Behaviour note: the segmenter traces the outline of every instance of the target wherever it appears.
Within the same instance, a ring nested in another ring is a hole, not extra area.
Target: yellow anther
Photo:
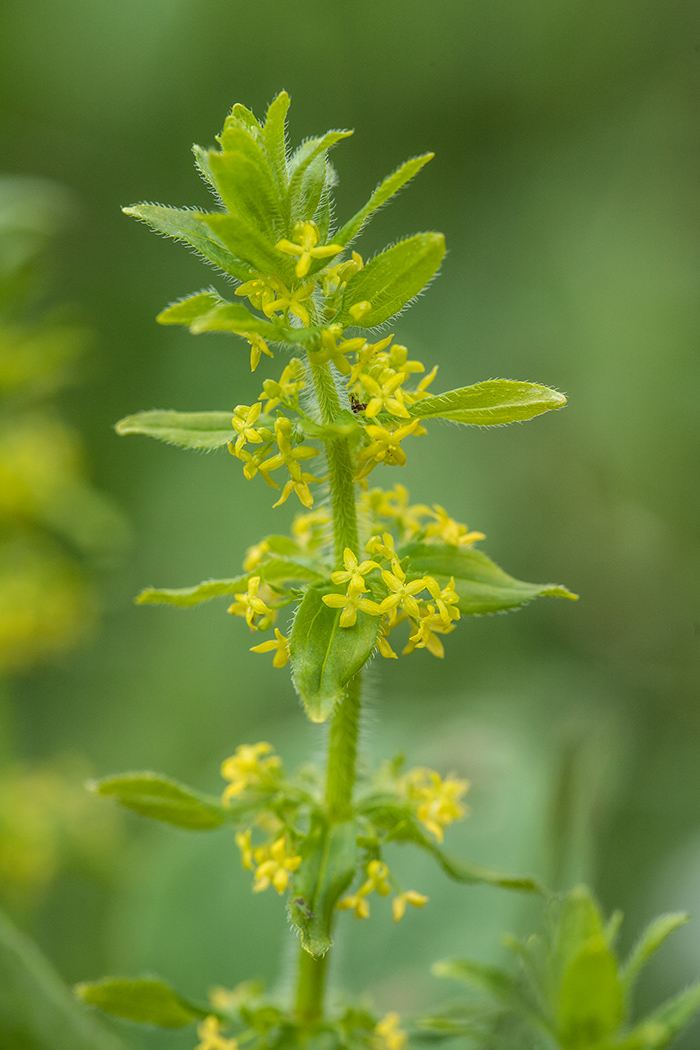
[[[288,849],[286,836],[282,835],[269,847],[262,847],[255,851],[255,859],[259,863],[255,873],[254,892],[261,892],[272,885],[280,895],[287,889],[292,873],[298,869],[302,859],[300,855],[294,855],[292,851]]]
[[[290,657],[289,642],[287,638],[275,627],[275,639],[271,639],[251,648],[251,651],[257,653],[266,653],[275,650],[275,655],[273,659],[273,666],[276,668],[283,668],[288,662]]]
[[[241,853],[241,863],[243,867],[249,870],[254,870],[253,853],[253,849],[251,843],[251,829],[245,831],[236,833],[235,837],[235,841]]]
[[[420,428],[419,420],[415,420],[410,423],[391,431],[377,425],[368,425],[365,430],[372,441],[358,456],[358,463],[363,465],[358,475],[357,480],[367,477],[379,463],[402,466],[406,464],[406,455],[401,446],[401,441],[408,436],[418,433],[425,433],[424,428]]]
[[[243,568],[245,572],[252,572],[266,557],[270,550],[269,544],[265,539],[257,544],[247,548],[243,564]]]
[[[418,768],[409,772],[404,781],[409,797],[418,803],[417,814],[418,820],[442,843],[444,836],[443,828],[456,821],[462,819],[467,815],[468,809],[459,800],[469,790],[469,781],[451,776],[442,779],[438,773],[430,769]]]
[[[272,747],[268,742],[260,742],[254,745],[243,744],[239,746],[233,756],[226,759],[221,766],[221,776],[230,782],[224,791],[222,798],[224,803],[242,793],[248,787],[260,787],[267,783],[274,781],[281,764],[279,756],[271,755]]]
[[[429,513],[436,520],[428,524],[425,532],[427,538],[438,538],[447,544],[463,548],[470,547],[476,542],[485,538],[485,534],[477,531],[468,531],[467,526],[451,518],[442,506],[435,504]]]
[[[380,606],[375,602],[361,596],[362,592],[355,589],[351,583],[346,595],[330,594],[323,595],[322,601],[331,608],[343,608],[339,622],[341,627],[352,627],[356,624],[358,610],[377,616],[381,614]]]
[[[349,588],[358,593],[365,592],[368,590],[363,577],[379,567],[375,561],[364,561],[360,563],[350,548],[345,548],[343,560],[345,566],[345,570],[334,571],[331,575],[331,580],[336,584],[349,583]]]
[[[235,1038],[224,1038],[221,1033],[219,1020],[213,1015],[205,1018],[197,1027],[197,1034],[200,1041],[194,1050],[238,1050],[238,1044]]]
[[[226,610],[233,615],[244,616],[248,625],[253,631],[257,630],[256,617],[262,616],[274,619],[275,614],[258,595],[261,578],[257,576],[249,578],[247,592],[236,593],[234,603]]]
[[[407,1044],[408,1037],[406,1032],[399,1028],[399,1017],[398,1013],[390,1012],[375,1026],[375,1044],[378,1050],[404,1050]]]
[[[353,305],[348,309],[351,316],[356,323],[359,323],[367,317],[372,311],[372,303],[368,301],[363,301]]]
[[[248,298],[252,305],[257,309],[262,310],[276,299],[280,283],[277,279],[260,274],[253,279],[240,285],[235,291],[236,295]]]
[[[312,222],[296,223],[294,233],[295,241],[283,239],[276,244],[276,249],[287,254],[299,256],[295,269],[296,277],[301,278],[308,274],[313,259],[329,258],[344,250],[341,245],[334,244],[319,246],[320,235],[316,224]]]
[[[365,413],[368,418],[373,418],[384,410],[396,416],[410,418],[409,413],[404,404],[401,385],[408,376],[408,373],[401,372],[389,376],[381,384],[370,375],[362,374],[358,378],[370,396]]]
[[[418,908],[423,907],[430,899],[414,890],[408,890],[397,895],[392,901],[392,910],[394,922],[399,922],[405,914],[407,903]]]

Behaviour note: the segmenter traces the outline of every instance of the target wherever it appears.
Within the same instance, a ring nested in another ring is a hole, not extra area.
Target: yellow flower
[[[406,911],[407,904],[411,904],[414,907],[423,907],[430,899],[414,890],[408,890],[397,895],[392,901],[392,908],[393,918],[395,922],[401,921]]]
[[[407,644],[403,651],[404,655],[410,654],[417,648],[427,648],[430,653],[439,658],[444,658],[444,647],[437,635],[451,633],[455,627],[455,623],[446,623],[434,605],[429,604],[421,615],[421,619],[410,636]]]
[[[415,595],[422,590],[427,589],[427,578],[421,578],[406,584],[406,574],[402,569],[398,559],[394,558],[392,562],[392,573],[382,569],[381,574],[384,581],[391,593],[381,602],[380,609],[382,613],[391,613],[399,607],[403,608],[409,616],[420,618],[421,614]]]
[[[336,906],[339,910],[353,909],[357,919],[368,918],[370,911],[369,904],[366,897],[375,890],[380,896],[387,896],[392,892],[388,882],[389,870],[387,865],[383,862],[375,859],[367,865],[367,879],[356,893],[341,899]]]
[[[392,342],[393,334],[374,344],[368,344],[363,338],[361,341],[363,345],[357,349],[356,357],[356,361],[349,379],[347,386],[350,387],[359,380],[360,374],[366,370],[368,365]]]
[[[358,892],[357,894],[349,895],[338,902],[336,906],[338,910],[346,910],[353,909],[357,919],[361,919],[368,918],[370,913],[370,905],[366,898]]]
[[[281,283],[274,278],[259,274],[255,278],[240,285],[235,291],[236,295],[248,298],[252,305],[259,310],[263,310],[265,306],[270,304],[276,299],[276,291]]]
[[[253,849],[251,843],[251,828],[245,831],[236,833],[235,837],[235,841],[241,853],[241,863],[243,867],[250,870],[254,870],[253,855]]]
[[[251,349],[250,362],[251,372],[255,372],[263,353],[271,358],[275,357],[269,349],[265,341],[259,335],[252,333],[241,333],[249,342]]]
[[[322,601],[331,608],[343,608],[339,623],[341,627],[353,627],[356,622],[358,609],[371,615],[381,615],[380,606],[372,600],[361,597],[363,591],[357,591],[351,584],[346,595],[330,593],[322,596]]]
[[[233,1038],[227,1039],[222,1036],[220,1030],[220,1024],[217,1018],[213,1016],[209,1016],[197,1026],[197,1033],[200,1040],[195,1050],[238,1050],[238,1042]]]
[[[373,489],[364,495],[363,501],[374,514],[379,517],[394,519],[399,527],[407,534],[406,539],[421,531],[424,527],[420,517],[431,514],[430,508],[423,504],[409,505],[409,492],[402,484],[396,484],[392,490]]]
[[[380,566],[375,561],[364,561],[358,564],[358,559],[350,548],[345,548],[343,559],[346,570],[335,571],[331,575],[331,580],[336,584],[349,583],[349,588],[358,593],[367,592],[369,588],[365,585],[364,576]]]
[[[309,326],[309,314],[303,303],[309,299],[315,287],[313,282],[304,285],[293,292],[286,288],[281,282],[277,280],[278,296],[274,300],[263,305],[262,309],[266,316],[270,317],[277,312],[288,311],[298,317],[305,326]]]
[[[224,761],[221,766],[221,776],[230,782],[223,793],[222,800],[225,804],[232,798],[237,797],[248,787],[261,787],[268,781],[273,781],[281,764],[280,757],[269,754],[274,750],[268,742],[260,742],[254,745],[243,744],[237,748],[235,754]],[[263,758],[266,754],[271,757]]]
[[[255,632],[258,628],[254,620],[259,616],[269,617],[271,623],[275,616],[274,610],[270,609],[258,595],[261,579],[258,575],[249,579],[247,592],[233,594],[236,600],[227,610],[230,614],[244,616],[249,627]]]
[[[406,424],[390,432],[383,427],[376,425],[368,425],[366,429],[367,435],[373,439],[369,445],[365,447],[358,457],[358,463],[364,464],[356,480],[360,480],[368,475],[379,463],[402,466],[406,464],[406,455],[401,446],[401,441],[412,434],[426,433],[425,429],[420,426],[419,420],[414,420],[410,424]]]
[[[365,550],[372,556],[380,556],[389,560],[397,559],[397,554],[395,549],[393,536],[389,532],[384,532],[381,537],[378,535],[372,536],[366,545]]]
[[[375,418],[383,409],[395,416],[410,418],[409,413],[405,406],[401,389],[401,385],[408,376],[404,371],[394,374],[390,374],[386,380],[383,376],[381,384],[371,376],[363,373],[359,376],[360,381],[370,396],[365,413],[368,418]]]
[[[419,383],[417,387],[414,391],[404,391],[404,397],[408,404],[413,404],[428,396],[427,387],[432,383],[436,376],[439,367],[436,364],[429,374],[424,377]]]
[[[289,642],[287,638],[275,627],[275,639],[268,640],[256,646],[252,647],[250,651],[258,653],[265,653],[275,650],[275,655],[273,659],[273,666],[276,668],[283,668],[288,662],[290,657]]]
[[[353,251],[351,259],[328,269],[324,272],[322,279],[323,283],[324,293],[328,296],[334,295],[342,285],[363,268],[363,260],[359,253]]]
[[[308,273],[313,259],[328,258],[336,255],[343,250],[343,246],[335,244],[319,246],[320,235],[316,224],[312,222],[296,223],[294,231],[296,243],[283,238],[276,245],[276,249],[287,254],[299,256],[295,269],[296,276],[301,279]]]
[[[453,822],[464,818],[468,812],[467,808],[459,801],[469,788],[469,781],[450,776],[443,780],[437,772],[423,768],[418,768],[409,772],[405,780],[409,797],[418,803],[417,814],[418,820],[433,834],[439,842],[443,841],[444,835],[443,828]]]
[[[269,543],[265,540],[257,544],[247,548],[243,564],[243,568],[245,572],[251,572],[262,562],[270,551]]]
[[[394,658],[398,659],[397,655],[391,647],[388,640],[389,635],[391,630],[391,626],[389,617],[383,617],[377,639],[377,647],[381,655],[386,658]]]
[[[438,581],[429,575],[425,577],[426,586],[436,603],[437,613],[445,625],[449,625],[451,620],[459,620],[461,615],[458,606],[459,596],[455,590],[454,577],[451,577],[449,584],[441,591]]]
[[[279,381],[268,379],[263,382],[263,393],[258,396],[260,401],[267,399],[267,403],[264,407],[264,411],[268,414],[282,402],[295,402],[298,394],[306,384],[303,378],[304,372],[304,366],[298,358],[292,358],[281,374]]]
[[[255,874],[254,892],[261,892],[272,885],[280,895],[287,889],[292,873],[297,870],[302,860],[301,856],[295,855],[288,850],[286,836],[282,835],[269,847],[261,847],[254,851],[255,860],[258,864]]]
[[[261,473],[277,470],[282,464],[286,466],[290,475],[290,480],[285,484],[281,497],[273,506],[276,507],[286,501],[292,491],[296,492],[301,502],[310,509],[313,505],[313,498],[308,487],[308,482],[321,480],[309,474],[303,473],[299,465],[299,461],[313,458],[319,454],[318,450],[310,446],[301,445],[293,448],[289,439],[292,431],[291,421],[285,417],[279,417],[275,423],[275,431],[279,452],[261,464],[258,469]]]
[[[360,351],[366,344],[366,340],[360,337],[342,341],[339,345],[336,338],[342,334],[342,328],[337,325],[333,325],[323,331],[321,338],[321,347],[314,351],[309,351],[309,358],[313,364],[318,365],[330,360],[343,375],[350,375],[351,368],[347,360],[346,354]]]
[[[408,373],[419,373],[425,371],[425,366],[419,360],[411,361],[407,360],[408,356],[408,351],[406,347],[400,344],[394,344],[386,355],[388,366],[397,371]]]
[[[426,532],[426,538],[438,538],[449,545],[460,547],[470,547],[476,542],[485,538],[483,533],[476,531],[468,531],[467,526],[451,518],[442,506],[434,504],[433,509],[429,512],[436,520],[427,525]]]
[[[322,543],[325,537],[325,531],[324,527],[330,523],[331,517],[327,510],[321,508],[307,514],[301,513],[296,515],[292,524],[291,533],[298,545],[304,549],[314,549]]]
[[[390,1012],[375,1026],[376,1044],[379,1050],[403,1050],[406,1046],[408,1038],[407,1033],[398,1027],[399,1023],[399,1017],[398,1013]]]
[[[233,450],[233,454],[238,455],[241,450],[246,443],[259,443],[272,438],[271,433],[265,428],[255,428],[253,424],[258,420],[262,406],[260,402],[256,402],[253,406],[241,405],[236,406],[232,420],[232,426],[238,435]],[[228,447],[231,449],[231,442]]]

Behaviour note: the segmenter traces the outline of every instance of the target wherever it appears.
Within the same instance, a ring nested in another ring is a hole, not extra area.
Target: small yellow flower
[[[376,516],[395,520],[400,529],[406,534],[404,538],[409,538],[424,529],[421,517],[431,514],[430,508],[423,504],[409,505],[409,493],[405,486],[397,483],[392,490],[372,489],[364,497],[363,501]]]
[[[399,1028],[399,1017],[398,1013],[390,1012],[376,1025],[375,1029],[377,1050],[403,1050],[406,1046],[408,1038],[407,1033],[403,1030]]]
[[[423,907],[430,899],[414,890],[408,890],[397,895],[392,901],[392,910],[394,922],[399,922],[405,914],[407,903],[418,908]]]
[[[451,577],[449,584],[441,590],[438,582],[434,577],[425,576],[426,587],[435,601],[438,615],[445,625],[449,625],[452,620],[459,620],[461,615],[458,606],[459,596],[455,590],[454,577]]]
[[[220,1028],[220,1024],[217,1018],[213,1016],[207,1016],[197,1027],[197,1033],[200,1040],[195,1050],[238,1050],[238,1042],[233,1038],[225,1038],[221,1035]]]
[[[413,404],[428,396],[427,388],[433,381],[437,375],[438,367],[436,364],[429,374],[424,377],[419,383],[416,389],[412,391],[404,391],[404,398],[408,404]]]
[[[445,621],[434,605],[429,604],[421,614],[421,619],[410,636],[407,644],[403,651],[404,655],[410,654],[417,648],[427,648],[430,653],[439,658],[444,658],[444,648],[437,634],[447,634],[452,632],[456,625]]]
[[[252,647],[250,651],[258,653],[266,653],[275,650],[275,655],[273,659],[273,667],[280,668],[286,666],[290,657],[289,640],[275,627],[275,639],[268,640],[256,646]]]
[[[351,316],[356,323],[359,323],[367,317],[372,311],[372,303],[368,301],[363,301],[353,305],[348,309]]]
[[[331,517],[327,510],[320,508],[307,514],[301,513],[296,515],[292,523],[291,532],[294,539],[301,548],[310,550],[316,548],[323,543],[326,536],[325,526],[330,523]]]
[[[304,304],[310,297],[315,287],[312,281],[292,292],[281,282],[277,281],[278,296],[272,302],[264,303],[262,307],[264,314],[268,317],[272,317],[275,313],[289,311],[300,319],[305,326],[309,326],[309,314]]]
[[[370,913],[370,905],[366,898],[358,893],[347,896],[339,901],[336,906],[338,910],[346,910],[353,909],[356,918],[361,919],[368,918]]]
[[[377,638],[377,647],[381,655],[386,658],[393,658],[398,659],[397,655],[391,647],[388,640],[392,625],[389,617],[385,616],[380,623],[380,629]]]
[[[442,843],[444,836],[444,827],[465,817],[469,810],[459,801],[469,788],[469,781],[457,778],[450,775],[443,780],[437,772],[423,768],[417,768],[408,773],[405,782],[409,797],[418,803],[417,814],[418,820]]]
[[[403,608],[409,616],[417,618],[421,616],[420,608],[414,596],[421,591],[427,589],[427,578],[421,578],[406,584],[406,574],[402,569],[398,559],[394,558],[392,562],[392,573],[382,569],[381,575],[386,585],[391,593],[381,602],[380,609],[383,614],[391,613],[399,607]]]
[[[419,420],[415,420],[392,431],[377,425],[367,425],[366,430],[367,435],[372,438],[371,444],[365,447],[358,457],[358,463],[364,464],[356,480],[366,477],[379,463],[402,466],[406,464],[406,455],[401,446],[401,441],[410,435],[427,432],[420,425]]]
[[[222,800],[225,804],[242,793],[248,787],[261,787],[268,781],[273,781],[281,764],[280,757],[269,754],[274,750],[268,742],[260,742],[254,745],[243,744],[237,748],[235,754],[224,761],[221,766],[221,776],[230,782],[223,793]],[[261,756],[271,756],[266,758]]]
[[[394,374],[389,374],[381,383],[368,374],[361,374],[359,378],[363,386],[370,396],[365,413],[368,418],[373,418],[384,410],[395,416],[410,418],[409,413],[404,404],[401,385],[408,376],[404,371]]]
[[[276,278],[268,277],[259,273],[255,278],[242,284],[235,290],[235,294],[242,297],[247,297],[251,303],[256,309],[261,310],[275,300],[279,284]]]
[[[249,870],[254,870],[253,853],[253,849],[251,843],[251,829],[248,829],[243,832],[236,833],[235,837],[235,841],[241,853],[241,863],[243,867]]]
[[[294,231],[296,242],[283,239],[276,244],[276,249],[287,254],[299,256],[295,269],[296,277],[301,278],[307,275],[313,259],[330,258],[343,250],[342,246],[335,244],[319,246],[320,237],[318,228],[314,222],[296,223]]]
[[[231,423],[238,435],[234,447],[229,442],[229,449],[233,454],[238,456],[243,447],[247,443],[261,443],[265,440],[272,440],[272,433],[266,428],[257,428],[253,425],[258,419],[262,406],[258,401],[253,406],[239,405],[235,408]]]
[[[394,344],[386,355],[388,366],[396,371],[408,373],[421,373],[425,371],[425,367],[423,363],[417,360],[413,361],[408,360],[408,351],[406,347],[400,344]]]
[[[251,572],[262,562],[270,551],[269,543],[265,540],[246,549],[245,557],[243,563],[243,568],[245,572]]]
[[[358,559],[350,548],[345,548],[343,559],[346,570],[341,570],[331,573],[331,580],[336,584],[349,583],[349,588],[358,593],[367,592],[368,588],[365,584],[364,577],[375,569],[380,567],[375,561],[364,561],[358,564]]]
[[[253,852],[258,866],[255,872],[254,892],[261,892],[272,885],[280,895],[285,892],[289,884],[291,875],[297,870],[301,863],[302,858],[288,850],[286,836],[282,835],[269,847],[261,847]]]
[[[348,388],[358,381],[360,376],[375,359],[391,342],[393,335],[391,335],[374,344],[369,344],[363,338],[362,345],[356,352],[356,361],[347,384]]]
[[[251,372],[255,371],[260,361],[262,353],[271,358],[275,357],[261,336],[253,333],[241,333],[249,342],[251,349],[250,362]]]
[[[249,579],[247,592],[234,594],[235,602],[226,610],[233,615],[244,616],[248,625],[253,631],[257,631],[256,616],[270,617],[270,623],[275,615],[274,610],[270,609],[258,595],[261,579],[258,575]]]
[[[429,513],[436,519],[426,527],[426,538],[438,538],[449,545],[465,548],[471,547],[474,543],[485,538],[483,533],[476,531],[468,531],[467,526],[451,518],[442,506],[435,504]]]
[[[358,609],[371,615],[381,615],[380,606],[375,602],[361,596],[363,592],[353,588],[351,584],[346,595],[330,593],[322,596],[322,601],[331,608],[343,608],[339,623],[342,628],[354,626],[357,620],[357,613]]]
[[[359,253],[353,251],[351,259],[326,270],[323,275],[323,286],[325,294],[328,296],[334,295],[342,285],[363,268],[363,260]]]
[[[267,399],[267,403],[264,407],[264,411],[268,414],[281,403],[294,403],[298,394],[306,384],[303,378],[304,369],[302,362],[297,358],[292,358],[283,371],[278,381],[267,379],[263,384],[263,392],[259,396],[260,401]]]
[[[393,537],[389,532],[384,532],[381,537],[378,535],[372,536],[366,545],[365,550],[372,556],[379,556],[391,561],[397,557]]]
[[[367,918],[370,913],[369,903],[366,898],[375,890],[380,896],[387,896],[392,892],[388,882],[389,870],[387,865],[383,862],[375,859],[367,865],[367,879],[356,893],[341,899],[336,906],[339,910],[346,910],[353,909],[357,919]]]

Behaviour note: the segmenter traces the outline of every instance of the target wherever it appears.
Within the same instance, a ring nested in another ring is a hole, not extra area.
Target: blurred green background
[[[272,510],[266,487],[246,484],[228,454],[196,455],[113,435],[112,423],[139,408],[222,409],[257,397],[261,377],[277,373],[269,361],[251,378],[243,341],[158,328],[153,317],[167,302],[221,279],[190,254],[122,216],[118,207],[142,200],[207,206],[209,196],[188,155],[193,141],[210,146],[234,100],[261,114],[279,89],[290,91],[292,141],[339,126],[358,129],[333,155],[340,177],[336,214],[347,218],[403,159],[432,148],[437,158],[357,244],[365,257],[392,239],[422,229],[444,230],[449,250],[440,279],[394,329],[416,357],[441,364],[436,390],[497,376],[544,382],[567,392],[570,407],[523,425],[474,432],[443,426],[415,446],[405,471],[377,472],[375,484],[406,483],[417,501],[444,503],[452,515],[487,534],[484,550],[521,579],[562,582],[582,595],[578,605],[547,600],[515,614],[470,621],[448,639],[444,664],[424,653],[373,668],[365,741],[368,756],[405,750],[410,759],[471,778],[471,819],[450,834],[450,845],[472,861],[560,880],[591,879],[606,908],[623,907],[627,940],[657,911],[689,908],[696,920],[667,947],[644,987],[650,1004],[700,973],[700,722],[696,682],[700,642],[698,513],[698,225],[700,7],[682,0],[436,0],[432,3],[200,0],[3,0],[0,10],[0,172],[54,179],[74,195],[74,220],[54,250],[54,299],[72,303],[95,336],[85,382],[63,396],[63,413],[83,435],[93,478],[120,503],[135,530],[134,548],[103,586],[103,626],[78,652],[13,684],[18,753],[25,759],[78,761],[97,774],[152,767],[216,792],[219,763],[241,742],[269,738],[291,765],[323,750],[323,731],[306,724],[286,675],[249,651],[250,637],[215,602],[192,612],[133,607],[131,598],[143,585],[181,586],[237,572],[244,549],[269,530],[285,531],[295,508]],[[284,983],[291,941],[278,899],[252,897],[231,836],[180,833],[128,819],[109,877],[67,867],[27,925],[67,981],[155,971],[191,994],[256,975]],[[336,978],[353,993],[370,990],[379,1009],[413,1010],[448,994],[427,969],[441,955],[497,958],[501,931],[527,932],[537,915],[523,898],[448,884],[427,861],[397,850],[395,865],[432,903],[394,927],[387,913],[370,925],[343,918]],[[191,1046],[192,1035],[124,1032],[133,1047]]]

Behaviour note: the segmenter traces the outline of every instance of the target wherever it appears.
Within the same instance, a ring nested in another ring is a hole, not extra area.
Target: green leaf
[[[201,794],[165,776],[149,772],[133,772],[102,778],[89,784],[90,789],[101,796],[113,798],[125,807],[141,815],[189,830],[211,830],[224,824],[228,817],[227,809],[214,797]]]
[[[281,195],[286,194],[287,186],[287,167],[286,116],[291,101],[286,91],[281,91],[269,106],[263,131],[263,139],[268,161]]]
[[[325,577],[325,573],[315,566],[314,560],[301,557],[297,558],[288,557],[268,558],[247,574],[228,579],[210,580],[191,587],[174,589],[164,589],[148,588],[141,592],[136,599],[136,604],[168,604],[183,607],[190,607],[217,597],[234,594],[245,591],[251,577],[258,576],[268,583],[279,583],[290,581],[317,582]],[[298,549],[290,540],[286,550],[291,553]],[[285,537],[268,537],[272,541],[288,539]],[[277,543],[278,550],[284,545]]]
[[[485,884],[500,888],[526,892],[542,893],[541,888],[535,880],[529,877],[507,875],[466,863],[447,854],[432,841],[422,830],[413,818],[405,818],[394,826],[386,837],[386,841],[408,842],[413,843],[432,855],[449,878],[464,884]]]
[[[350,885],[355,874],[357,861],[356,825],[353,820],[329,826],[320,815],[312,819],[311,828],[303,846],[302,863],[294,878],[293,897],[290,907],[290,919],[301,934],[303,948],[316,957],[322,957],[332,944],[331,930],[335,907],[339,898]]]
[[[599,905],[585,885],[578,885],[571,890],[561,902],[553,906],[552,913],[555,935],[553,943],[555,966],[561,980],[570,962],[579,952],[581,947],[593,938],[606,938],[604,919]]]
[[[558,1010],[558,1029],[560,1041],[565,1050],[588,1050],[614,1034],[622,1022],[624,1009],[624,996],[617,969],[617,962],[602,936],[596,936],[589,939],[571,961],[564,974],[561,986]]]
[[[98,981],[78,984],[75,988],[75,993],[83,1002],[97,1007],[108,1014],[138,1023],[155,1025],[166,1028],[179,1028],[206,1017],[209,1012],[192,1005],[180,996],[164,981],[154,978],[129,979],[105,978]]]
[[[690,917],[687,913],[670,913],[661,916],[652,921],[643,933],[633,949],[622,970],[621,976],[625,989],[629,991],[641,970],[671,934],[689,921]]]
[[[0,912],[0,1050],[125,1050],[122,1041],[108,1031],[80,1005],[33,942],[18,930]]]
[[[445,251],[444,236],[436,233],[418,234],[391,247],[369,261],[366,266],[348,281],[344,299],[344,306],[338,321],[342,326],[355,325],[364,328],[371,328],[383,323],[401,311],[429,282],[440,266]],[[350,311],[351,306],[368,301],[372,309],[365,315],[356,320]]]
[[[330,608],[321,601],[324,591],[312,587],[306,593],[297,611],[290,640],[293,681],[311,721],[317,723],[324,722],[332,713],[335,706],[343,697],[345,687],[353,676],[365,665],[375,649],[379,618],[358,611],[356,625],[346,628],[339,627],[341,610]]]
[[[195,163],[200,173],[209,185],[217,198],[218,203],[222,203],[219,196],[217,184],[209,163],[209,152],[196,144],[192,146],[192,151],[195,158]]]
[[[310,218],[310,214],[305,214],[305,203],[310,187],[316,180],[312,175],[311,180],[307,180],[307,170],[318,157],[321,161],[323,166],[317,165],[325,179],[325,152],[337,142],[352,135],[353,131],[347,130],[328,131],[324,136],[309,139],[298,148],[290,159],[289,168],[292,177],[289,186],[289,198],[291,219],[292,223]]]
[[[431,967],[432,973],[438,977],[445,977],[458,981],[478,990],[487,992],[495,998],[508,1002],[512,1000],[515,990],[515,984],[510,975],[500,968],[492,967],[464,959],[447,959],[438,961]]]
[[[462,549],[445,544],[417,544],[403,547],[399,553],[402,558],[408,555],[411,573],[431,575],[437,578],[443,586],[454,576],[455,589],[459,597],[459,610],[466,615],[481,615],[517,608],[539,597],[550,596],[574,600],[578,597],[563,586],[551,584],[533,584],[518,580],[507,574],[482,552],[475,549]]]
[[[255,139],[261,138],[263,129],[254,114],[241,103],[236,103],[232,108],[231,112],[225,120],[223,132],[219,139],[224,149],[228,133],[232,130],[241,129],[248,131]]]
[[[332,423],[321,425],[311,420],[302,418],[300,424],[305,434],[311,438],[326,441],[357,436],[361,433],[362,428],[357,419],[350,411],[343,410]]]
[[[207,311],[203,311],[190,322],[191,331],[196,334],[207,331],[225,331],[241,335],[256,334],[273,341],[279,341],[283,336],[284,329],[252,313],[241,303],[231,303],[220,300]]]
[[[125,214],[133,216],[145,222],[157,231],[175,239],[186,242],[221,270],[243,282],[249,280],[251,276],[250,269],[239,259],[234,257],[222,242],[211,234],[202,220],[207,213],[144,203],[121,209]]]
[[[242,129],[230,132],[229,138],[236,141],[228,144],[225,152],[209,151],[209,164],[216,181],[219,193],[229,213],[238,215],[273,243],[278,239],[277,235],[281,228],[281,218],[277,190],[265,156],[259,146]]]
[[[225,445],[236,437],[236,432],[230,423],[234,412],[198,412],[190,413],[165,410],[142,411],[117,422],[115,429],[119,435],[138,434],[148,436],[169,444],[191,449],[214,449]]]
[[[615,1045],[615,1050],[657,1050],[670,1044],[687,1025],[700,1008],[700,981],[669,1000],[650,1015],[629,1034],[627,1038]]]
[[[165,325],[175,324],[189,326],[199,317],[210,312],[215,307],[223,302],[222,298],[213,290],[204,290],[172,303],[159,314],[155,320],[159,323]]]
[[[215,213],[194,213],[203,227],[207,226],[220,239],[233,255],[245,262],[257,272],[281,277],[284,283],[288,285],[295,280],[294,265],[289,256],[276,251],[272,243],[250,223],[238,215]]]
[[[564,395],[550,388],[537,384],[508,380],[497,379],[486,381],[422,399],[408,408],[413,419],[442,418],[463,424],[480,426],[499,425],[526,420],[550,410],[562,408],[567,402]]]
[[[424,165],[434,157],[434,153],[428,153],[411,159],[386,178],[382,182],[374,191],[366,205],[351,218],[334,236],[334,242],[346,246],[358,235],[368,219],[421,170]]]

